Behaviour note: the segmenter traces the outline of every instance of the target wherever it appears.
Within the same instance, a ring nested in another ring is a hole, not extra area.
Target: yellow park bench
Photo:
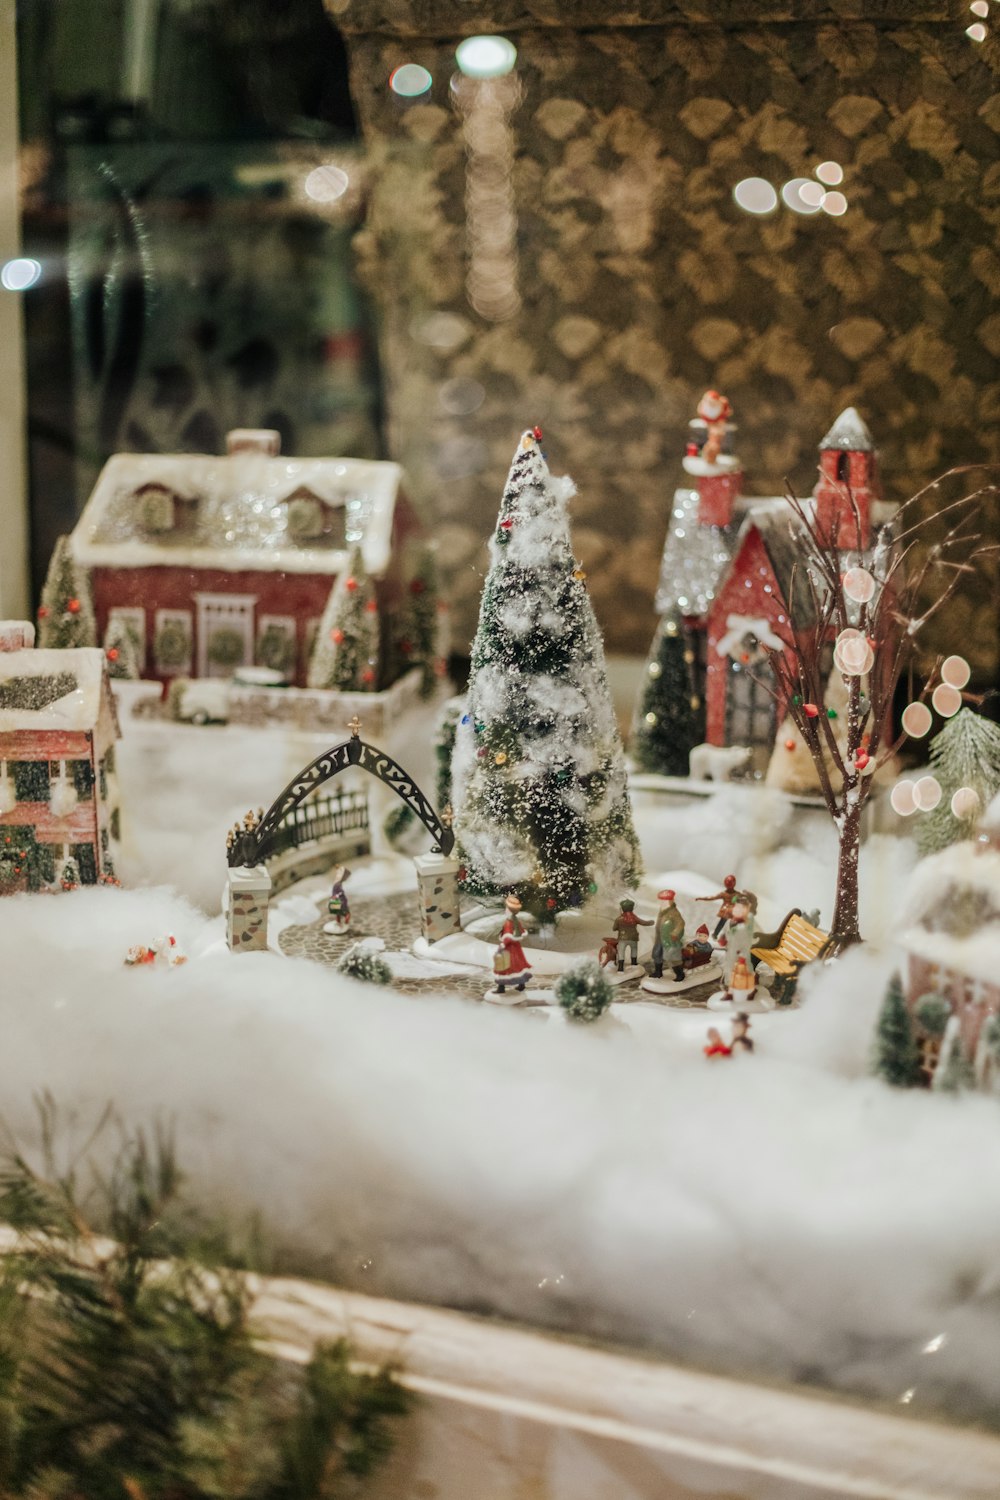
[[[830,945],[830,937],[804,918],[799,909],[792,909],[775,933],[761,934],[758,943],[750,949],[754,959],[770,966],[776,975],[775,998],[786,1003],[791,999],[800,970],[806,964],[824,956]]]

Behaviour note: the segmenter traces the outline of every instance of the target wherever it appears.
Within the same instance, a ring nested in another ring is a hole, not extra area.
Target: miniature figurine
[[[138,944],[130,946],[125,955],[124,964],[128,967],[154,965],[165,967],[177,967],[187,962],[186,956],[178,946],[175,936],[167,935],[151,944]]]
[[[732,986],[732,976],[738,962],[742,961],[752,974],[752,961],[751,952],[755,937],[755,924],[748,905],[741,899],[733,903],[726,940],[726,955],[725,974],[727,986]]]
[[[706,1057],[711,1058],[731,1055],[732,1048],[725,1044],[720,1033],[716,1027],[709,1027],[707,1034],[708,1044],[703,1049]]]
[[[351,917],[348,897],[343,885],[350,875],[350,869],[342,864],[334,868],[334,880],[328,905],[328,910],[331,920],[324,924],[323,931],[334,935],[343,935],[349,933]]]
[[[731,995],[740,995],[744,998],[749,998],[753,995],[755,988],[753,972],[742,954],[736,960],[728,985],[728,990]]]
[[[520,921],[521,902],[515,894],[506,896],[505,904],[507,915],[502,928],[493,963],[497,992],[503,996],[506,985],[516,985],[517,990],[523,992],[533,973],[520,941],[528,932]]]
[[[731,918],[736,889],[736,877],[733,873],[725,877],[722,891],[706,896],[695,898],[699,901],[720,901],[716,924],[712,934],[714,938],[718,939]]]
[[[684,919],[675,904],[675,891],[665,890],[658,893],[658,900],[663,903],[656,919],[652,954],[654,978],[662,978],[664,965],[672,967],[674,980],[679,981],[684,978],[683,951]]]
[[[617,936],[616,951],[617,969],[619,973],[624,972],[626,956],[630,954],[629,963],[633,966],[638,965],[638,926],[655,925],[651,919],[643,919],[635,914],[633,899],[627,898],[620,901],[620,914],[612,925]]]
[[[750,1019],[746,1011],[738,1011],[733,1017],[730,1050],[734,1055],[739,1051],[751,1053],[754,1051],[754,1041],[749,1035]]]

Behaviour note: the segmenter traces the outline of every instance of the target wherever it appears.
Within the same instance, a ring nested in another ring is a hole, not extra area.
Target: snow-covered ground
[[[988,1419],[1000,1400],[1000,1113],[993,1099],[893,1092],[865,1075],[871,1029],[893,956],[885,945],[913,855],[905,841],[875,839],[862,854],[862,893],[870,945],[809,974],[800,1011],[754,1017],[755,1056],[708,1062],[701,1052],[710,1016],[631,1001],[594,1028],[568,1025],[560,1013],[508,1011],[447,997],[418,999],[355,983],[322,966],[269,953],[231,956],[220,942],[224,830],[237,814],[268,800],[312,751],[267,732],[194,730],[171,737],[124,740],[119,771],[130,800],[132,873],[178,888],[106,889],[0,902],[3,1119],[23,1141],[37,1139],[34,1097],[50,1089],[79,1135],[112,1099],[126,1122],[172,1119],[193,1197],[238,1225],[254,1210],[284,1262],[363,1289],[481,1309],[630,1342],[729,1370],[821,1384]],[[640,897],[648,903],[668,872],[688,871],[687,903],[731,870],[760,893],[765,924],[792,904],[830,914],[832,841],[765,793],[733,787],[695,808],[666,811],[643,793],[635,808],[649,872]],[[191,962],[177,969],[124,969],[126,948],[174,931]],[[352,876],[352,891],[408,881],[404,866],[389,858]],[[316,908],[306,893],[285,896],[298,921]]]

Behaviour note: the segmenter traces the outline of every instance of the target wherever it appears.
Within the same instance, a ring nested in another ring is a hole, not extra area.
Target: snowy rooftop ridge
[[[201,566],[233,570],[266,570],[337,575],[346,567],[351,544],[361,544],[366,570],[376,578],[384,576],[390,561],[393,516],[403,471],[397,463],[343,458],[295,458],[243,450],[225,455],[185,454],[116,454],[104,466],[71,539],[75,558],[87,567]],[[300,491],[345,512],[346,547],[332,545],[323,538],[298,539],[290,532],[286,502]],[[147,486],[162,487],[184,500],[197,500],[189,531],[157,535],[142,526],[139,493]]]
[[[841,412],[819,445],[820,450],[838,450],[858,452],[874,452],[874,442],[870,431],[855,407],[851,406]]]
[[[105,670],[104,652],[100,648],[81,647],[64,649],[27,649],[11,652],[0,652],[0,733],[42,729],[84,732],[94,729],[100,713]],[[31,679],[38,683],[37,707],[31,707]]]

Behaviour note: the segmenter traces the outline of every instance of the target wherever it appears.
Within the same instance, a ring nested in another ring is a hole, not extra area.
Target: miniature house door
[[[255,596],[200,594],[196,596],[197,610],[197,676],[202,677],[230,677],[237,668],[253,663]]]

